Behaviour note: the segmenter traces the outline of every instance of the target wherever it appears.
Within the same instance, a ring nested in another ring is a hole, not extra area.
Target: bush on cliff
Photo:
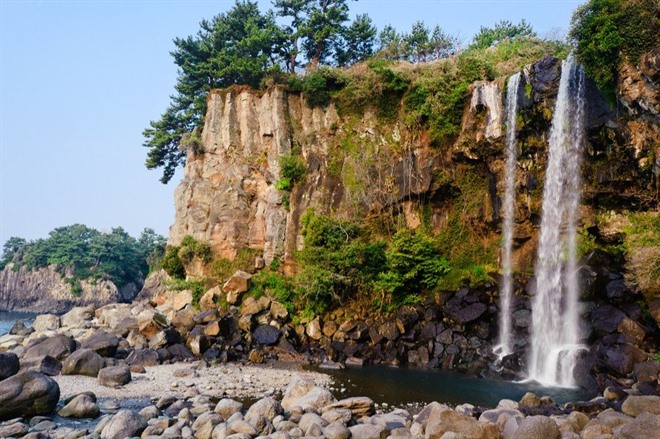
[[[572,18],[570,37],[576,47],[578,58],[583,65],[588,76],[593,79],[611,102],[616,102],[616,84],[618,80],[618,73],[622,63],[628,62],[636,64],[642,54],[660,47],[660,4],[655,0],[591,0],[576,10]]]

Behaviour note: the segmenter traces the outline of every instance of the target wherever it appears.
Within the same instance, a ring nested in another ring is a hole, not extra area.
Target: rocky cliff
[[[0,271],[0,310],[7,310],[37,313],[63,313],[75,306],[93,305],[97,307],[110,303],[130,301],[137,293],[137,286],[130,284],[119,289],[112,282],[103,280],[95,282],[81,281],[82,291],[77,295],[72,294],[70,284],[52,267],[28,270],[24,267],[14,271],[14,265],[10,264]]]
[[[454,142],[434,146],[426,129],[417,129],[403,118],[382,118],[376,110],[367,106],[354,113],[341,113],[333,103],[321,108],[309,108],[302,96],[277,87],[263,92],[237,87],[210,93],[201,149],[189,150],[184,178],[175,193],[176,218],[169,235],[169,244],[178,245],[186,234],[211,244],[216,256],[232,259],[246,247],[262,254],[267,263],[277,258],[293,265],[294,250],[302,248],[301,217],[309,208],[341,218],[403,223],[412,229],[422,227],[437,235],[459,239],[448,251],[455,253],[471,253],[455,244],[477,248],[477,262],[496,270],[504,179],[503,91],[506,78],[473,84],[468,93],[460,133]],[[614,209],[657,210],[657,195],[660,166],[658,151],[657,54],[644,56],[640,66],[623,68],[620,92],[622,105],[616,112],[607,105],[594,85],[588,81],[587,101],[588,141],[584,166],[582,227],[595,229],[598,214]],[[518,164],[516,214],[516,266],[519,271],[529,271],[534,257],[547,153],[547,138],[560,75],[561,61],[548,57],[524,68],[520,93],[519,134],[520,158]],[[280,157],[293,154],[303,159],[307,169],[305,180],[294,186],[290,194],[276,189],[280,176]],[[199,264],[187,268],[190,276],[204,276],[204,268]]]

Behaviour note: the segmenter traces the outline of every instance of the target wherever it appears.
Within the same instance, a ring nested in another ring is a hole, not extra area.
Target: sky
[[[183,174],[180,170],[166,186],[160,183],[161,170],[147,170],[144,164],[146,153],[142,131],[166,109],[178,73],[169,53],[174,47],[172,39],[197,33],[201,19],[209,19],[233,6],[234,0],[0,0],[0,245],[14,235],[29,240],[46,237],[53,228],[79,223],[104,231],[120,226],[136,238],[146,226],[166,236],[174,218],[173,193]],[[584,0],[360,0],[350,3],[351,15],[367,13],[379,29],[390,23],[400,31],[408,31],[412,23],[421,19],[429,28],[439,24],[447,33],[458,36],[467,43],[481,26],[491,26],[502,18],[516,23],[525,18],[540,35],[561,35],[567,31],[572,13]],[[258,0],[263,11],[272,7],[271,0]]]

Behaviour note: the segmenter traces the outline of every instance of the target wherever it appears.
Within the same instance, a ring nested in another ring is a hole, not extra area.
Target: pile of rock
[[[93,438],[122,439],[130,437],[150,438],[249,439],[257,438],[288,439],[307,437],[325,437],[329,439],[500,439],[581,439],[596,438],[653,439],[660,427],[660,396],[627,396],[619,411],[606,407],[613,402],[603,397],[590,401],[584,411],[558,408],[548,397],[540,398],[533,394],[526,394],[520,402],[502,400],[495,409],[484,410],[465,404],[454,409],[434,401],[414,416],[404,409],[394,409],[388,412],[377,411],[373,400],[366,397],[356,397],[337,400],[329,390],[304,377],[296,377],[288,385],[281,400],[271,397],[262,398],[246,408],[236,399],[216,398],[201,392],[185,398],[168,395],[154,396],[151,404],[139,409],[121,409],[115,404],[113,413],[102,414],[95,423],[86,428],[59,426],[48,418],[37,416],[31,419],[19,418],[0,423],[0,437],[51,438]],[[61,417],[94,418],[99,416],[100,408],[93,394],[86,392],[65,400],[58,413]]]

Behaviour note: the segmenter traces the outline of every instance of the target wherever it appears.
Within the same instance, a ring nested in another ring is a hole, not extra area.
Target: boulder
[[[183,291],[178,291],[173,294],[170,299],[170,304],[171,308],[175,311],[179,311],[183,309],[188,305],[192,303],[193,295],[191,290],[181,290]]]
[[[96,402],[96,398],[93,394],[87,393],[82,393],[72,398],[63,408],[58,411],[59,416],[67,418],[95,418],[99,416],[100,410]]]
[[[20,364],[18,358],[16,354],[12,352],[0,352],[0,381],[1,381],[14,375],[19,372]]]
[[[302,407],[304,411],[314,410],[318,410],[337,401],[332,394],[326,389],[315,385],[314,381],[310,378],[295,376],[286,388],[281,404],[284,409],[288,410],[296,406]]]
[[[363,424],[359,424],[348,428],[351,434],[351,439],[384,439],[387,437],[387,433],[385,427],[381,425]]]
[[[462,308],[455,312],[451,313],[451,317],[455,319],[459,323],[464,324],[475,320],[479,318],[488,308],[486,304],[477,302]]]
[[[656,361],[648,361],[635,364],[633,368],[634,376],[638,382],[656,382],[660,375],[660,362]]]
[[[552,419],[544,416],[530,416],[525,418],[515,431],[511,439],[560,439],[561,434],[557,425]]]
[[[31,327],[37,332],[53,331],[60,328],[60,317],[56,315],[50,314],[43,314],[36,317]]]
[[[81,344],[81,348],[90,349],[94,351],[103,357],[114,357],[118,347],[120,339],[114,334],[103,331],[96,332],[90,337],[84,340]]]
[[[329,439],[348,439],[352,436],[350,430],[346,427],[345,423],[339,422],[334,422],[329,425],[323,429],[323,434]]]
[[[647,395],[641,396],[631,395],[623,403],[621,410],[624,413],[630,416],[636,417],[643,412],[648,412],[656,415],[660,415],[660,396],[654,395]]]
[[[26,327],[23,321],[21,320],[17,320],[12,327],[9,332],[10,335],[26,336],[31,334],[35,332],[34,328],[30,327]]]
[[[635,419],[621,427],[618,432],[618,438],[623,439],[656,439],[660,430],[660,417],[659,415],[646,412],[641,412]]]
[[[425,431],[425,439],[440,439],[445,433],[450,432],[457,433],[466,437],[477,439],[500,439],[500,431],[496,424],[477,421],[476,419],[462,415],[452,410],[444,410],[429,417]]]
[[[342,409],[350,410],[353,416],[357,418],[365,416],[372,416],[375,412],[375,405],[373,400],[367,397],[350,397],[325,406],[321,411],[323,413],[333,410]]]
[[[62,360],[72,353],[76,348],[76,342],[71,338],[61,334],[57,334],[36,343],[27,350],[23,358],[26,359],[30,359],[48,355],[59,360]]]
[[[26,371],[13,376],[0,382],[0,421],[11,419],[17,417],[26,417],[40,415],[46,415],[52,413],[58,403],[60,395],[60,390],[57,382],[45,375],[38,372],[30,371]]]
[[[618,332],[619,332],[634,340],[638,343],[643,341],[646,336],[646,331],[643,326],[628,317],[624,317],[619,324],[617,328]]]
[[[49,376],[55,376],[60,374],[62,367],[62,363],[57,359],[53,357],[47,355],[27,360],[24,359],[21,361],[23,369],[39,372]]]
[[[160,357],[157,352],[151,349],[137,349],[132,351],[126,359],[127,363],[132,366],[153,366],[161,364]]]
[[[240,412],[242,410],[243,404],[237,401],[228,398],[224,398],[218,402],[214,410],[214,411],[222,416],[226,420],[236,413]]]
[[[223,421],[222,417],[216,413],[210,412],[205,412],[198,417],[194,422],[191,427],[193,432],[195,432],[195,439],[211,439],[214,428]]]
[[[397,327],[396,322],[390,320],[385,322],[378,326],[377,332],[382,336],[388,340],[395,340],[399,337],[400,333]]]
[[[316,317],[316,318],[307,324],[305,331],[308,336],[314,340],[320,340],[323,335],[321,327],[320,317]]]
[[[146,309],[138,314],[137,319],[139,333],[149,339],[151,339],[164,328],[168,327],[169,323],[164,315],[152,309]]]
[[[253,339],[258,343],[262,345],[272,345],[276,344],[280,337],[280,333],[278,329],[273,326],[267,324],[263,324],[258,326],[253,333]]]
[[[239,301],[241,294],[245,293],[249,288],[249,282],[252,276],[248,273],[239,269],[227,280],[223,286],[223,291],[227,294],[226,299],[229,304],[235,304]]]
[[[93,306],[89,305],[90,306],[78,307],[74,307],[68,312],[64,314],[60,317],[61,325],[62,327],[77,328],[81,328],[86,326],[89,321],[94,317],[95,309]]]
[[[159,332],[153,337],[149,341],[149,348],[152,349],[157,350],[158,348],[170,346],[181,342],[181,337],[179,332],[174,328],[168,327]]]
[[[267,397],[261,399],[253,404],[248,410],[245,415],[246,420],[251,417],[259,415],[264,417],[271,421],[278,415],[282,413],[282,405],[272,397]]]
[[[130,369],[126,366],[114,366],[102,369],[98,374],[98,381],[101,385],[114,388],[122,386],[130,382],[131,380],[131,374]]]
[[[100,436],[105,439],[123,439],[138,436],[147,426],[147,422],[136,412],[124,409],[117,412],[103,428]]]
[[[29,426],[19,420],[15,422],[11,422],[6,424],[0,424],[0,438],[9,438],[22,437],[26,435],[29,431]]]
[[[73,353],[63,361],[61,373],[64,375],[83,375],[92,377],[96,377],[104,365],[104,361],[102,357],[94,351],[90,349],[79,349]]]

